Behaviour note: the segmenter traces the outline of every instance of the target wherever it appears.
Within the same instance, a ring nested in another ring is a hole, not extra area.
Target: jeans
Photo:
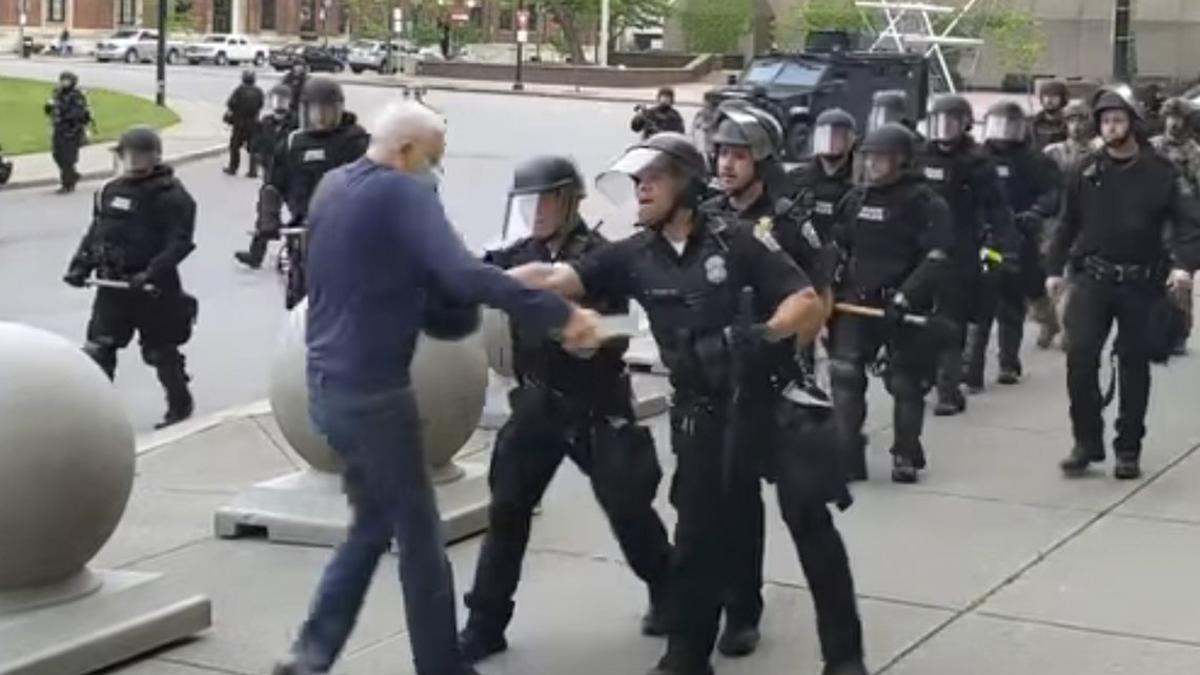
[[[458,675],[471,672],[460,657],[456,639],[456,620],[452,573],[442,542],[439,514],[431,481],[426,469],[416,403],[412,389],[405,388],[367,394],[329,385],[320,375],[309,374],[309,398],[311,419],[344,463],[344,486],[353,514],[347,539],[338,549],[323,574],[309,614],[292,652],[313,671],[325,672],[332,666],[350,634],[379,561],[393,539],[397,542],[400,581],[404,592],[405,613],[417,675]]]

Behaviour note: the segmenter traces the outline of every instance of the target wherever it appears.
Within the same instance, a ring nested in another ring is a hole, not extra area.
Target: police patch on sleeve
[[[772,233],[774,223],[772,219],[768,217],[762,217],[756,224],[754,228],[754,234],[757,239],[772,252],[779,252],[781,248]]]
[[[127,211],[132,210],[132,201],[128,197],[120,196],[114,196],[110,203],[111,208],[118,210]]]
[[[933,181],[941,182],[945,180],[945,173],[944,168],[927,166],[923,170],[926,179]]]
[[[705,268],[706,278],[711,284],[718,285],[724,282],[728,276],[725,261],[723,257],[719,255],[713,255],[705,260],[704,264]]]

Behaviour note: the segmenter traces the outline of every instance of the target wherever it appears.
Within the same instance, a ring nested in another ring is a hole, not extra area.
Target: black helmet
[[[909,118],[910,114],[907,92],[901,90],[885,90],[876,92],[872,98],[872,107],[867,123],[867,130],[870,131],[890,122],[904,122]]]
[[[78,82],[78,77],[73,71],[64,71],[60,73],[59,78],[60,83],[65,82],[67,87],[70,88],[77,86]]]
[[[533,158],[522,163],[515,169],[513,182],[509,195],[536,194],[570,188],[581,198],[586,194],[582,177],[573,161],[566,157],[557,155],[546,155]]]
[[[242,71],[241,80],[243,84],[250,85],[255,84],[256,80],[256,75],[255,71],[248,69]]]
[[[717,108],[716,131],[711,140],[713,146],[729,145],[749,148],[755,161],[761,161],[778,156],[783,140],[782,130],[778,122],[770,113],[743,102],[729,103]]]
[[[114,151],[123,154],[129,152],[161,155],[162,149],[162,143],[159,134],[152,128],[148,126],[133,126],[121,135]]]
[[[276,84],[269,92],[268,96],[270,107],[274,110],[285,110],[290,108],[292,97],[292,89],[286,85],[280,84]]]
[[[834,108],[823,111],[817,118],[813,127],[828,126],[847,128],[852,132],[857,132],[857,123],[853,116],[841,108]]]
[[[904,160],[910,159],[914,155],[916,140],[912,131],[902,124],[893,122],[885,124],[867,134],[860,147],[862,153],[886,153],[897,154]]]
[[[636,145],[633,149],[644,149],[656,151],[665,156],[690,177],[701,182],[706,181],[709,173],[709,165],[706,159],[686,135],[675,132],[665,132],[656,134]]]
[[[1064,103],[1069,100],[1069,90],[1066,82],[1060,79],[1053,79],[1043,82],[1039,90],[1039,97],[1052,96],[1058,96]]]
[[[1166,100],[1163,104],[1161,109],[1161,113],[1163,117],[1172,116],[1179,117],[1189,121],[1195,109],[1187,99],[1180,97],[1173,97]]]
[[[929,111],[930,115],[937,114],[947,114],[954,115],[969,122],[974,121],[974,115],[973,108],[969,101],[963,96],[955,94],[943,94],[935,97],[930,104]]]
[[[843,157],[852,152],[857,132],[857,122],[849,113],[839,108],[834,108],[823,111],[816,119],[811,134],[811,148],[814,155],[829,157]]]
[[[300,103],[335,104],[343,104],[345,100],[343,90],[340,84],[332,79],[320,77],[315,77],[306,81],[300,96]]]
[[[1091,106],[1093,122],[1099,129],[1102,112],[1109,110],[1124,110],[1130,115],[1131,121],[1136,122],[1142,120],[1141,107],[1132,99],[1132,92],[1125,86],[1118,85],[1100,88],[1094,95]]]
[[[1024,110],[1016,101],[1004,100],[996,103],[989,107],[987,114],[990,117],[996,117],[1006,119],[1025,119],[1025,114]]]
[[[1018,143],[1026,139],[1026,119],[1024,110],[1017,102],[1009,100],[996,102],[988,110],[985,122],[984,139],[993,142]]]
[[[628,187],[628,178],[635,178],[644,170],[650,167],[667,165],[682,173],[688,179],[688,186],[679,198],[678,205],[694,209],[702,200],[707,191],[707,183],[709,176],[709,164],[703,153],[683,134],[675,132],[660,132],[631,147],[607,170],[596,179],[598,189],[616,203],[621,203],[629,194],[627,190],[622,190],[621,183]]]

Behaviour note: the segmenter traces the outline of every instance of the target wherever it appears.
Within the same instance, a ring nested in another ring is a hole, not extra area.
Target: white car
[[[135,63],[151,61],[157,57],[158,35],[156,31],[144,29],[128,29],[119,31],[97,43],[95,51],[96,59],[101,62],[121,60],[127,63]],[[168,40],[166,47],[166,61],[172,64],[177,63],[182,55],[183,49],[181,44]]]
[[[188,45],[184,51],[184,57],[193,65],[208,61],[217,65],[237,64],[248,62],[260,67],[266,64],[270,49],[265,45],[252,42],[240,35],[211,35],[198,42]]]
[[[348,61],[350,69],[355,73],[360,73],[365,70],[370,70],[382,73],[393,73],[398,65],[396,56],[400,54],[413,53],[417,50],[411,43],[405,40],[399,40],[392,43],[391,50],[394,58],[388,59],[389,50],[386,42],[373,40],[359,40],[350,44]]]

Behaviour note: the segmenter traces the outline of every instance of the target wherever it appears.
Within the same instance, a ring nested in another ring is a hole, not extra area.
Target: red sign
[[[528,29],[529,17],[529,12],[526,10],[520,10],[517,14],[517,29],[523,31]]]
[[[450,18],[452,22],[459,23],[466,23],[469,21],[470,17],[469,13],[465,11],[456,10],[452,12]]]

